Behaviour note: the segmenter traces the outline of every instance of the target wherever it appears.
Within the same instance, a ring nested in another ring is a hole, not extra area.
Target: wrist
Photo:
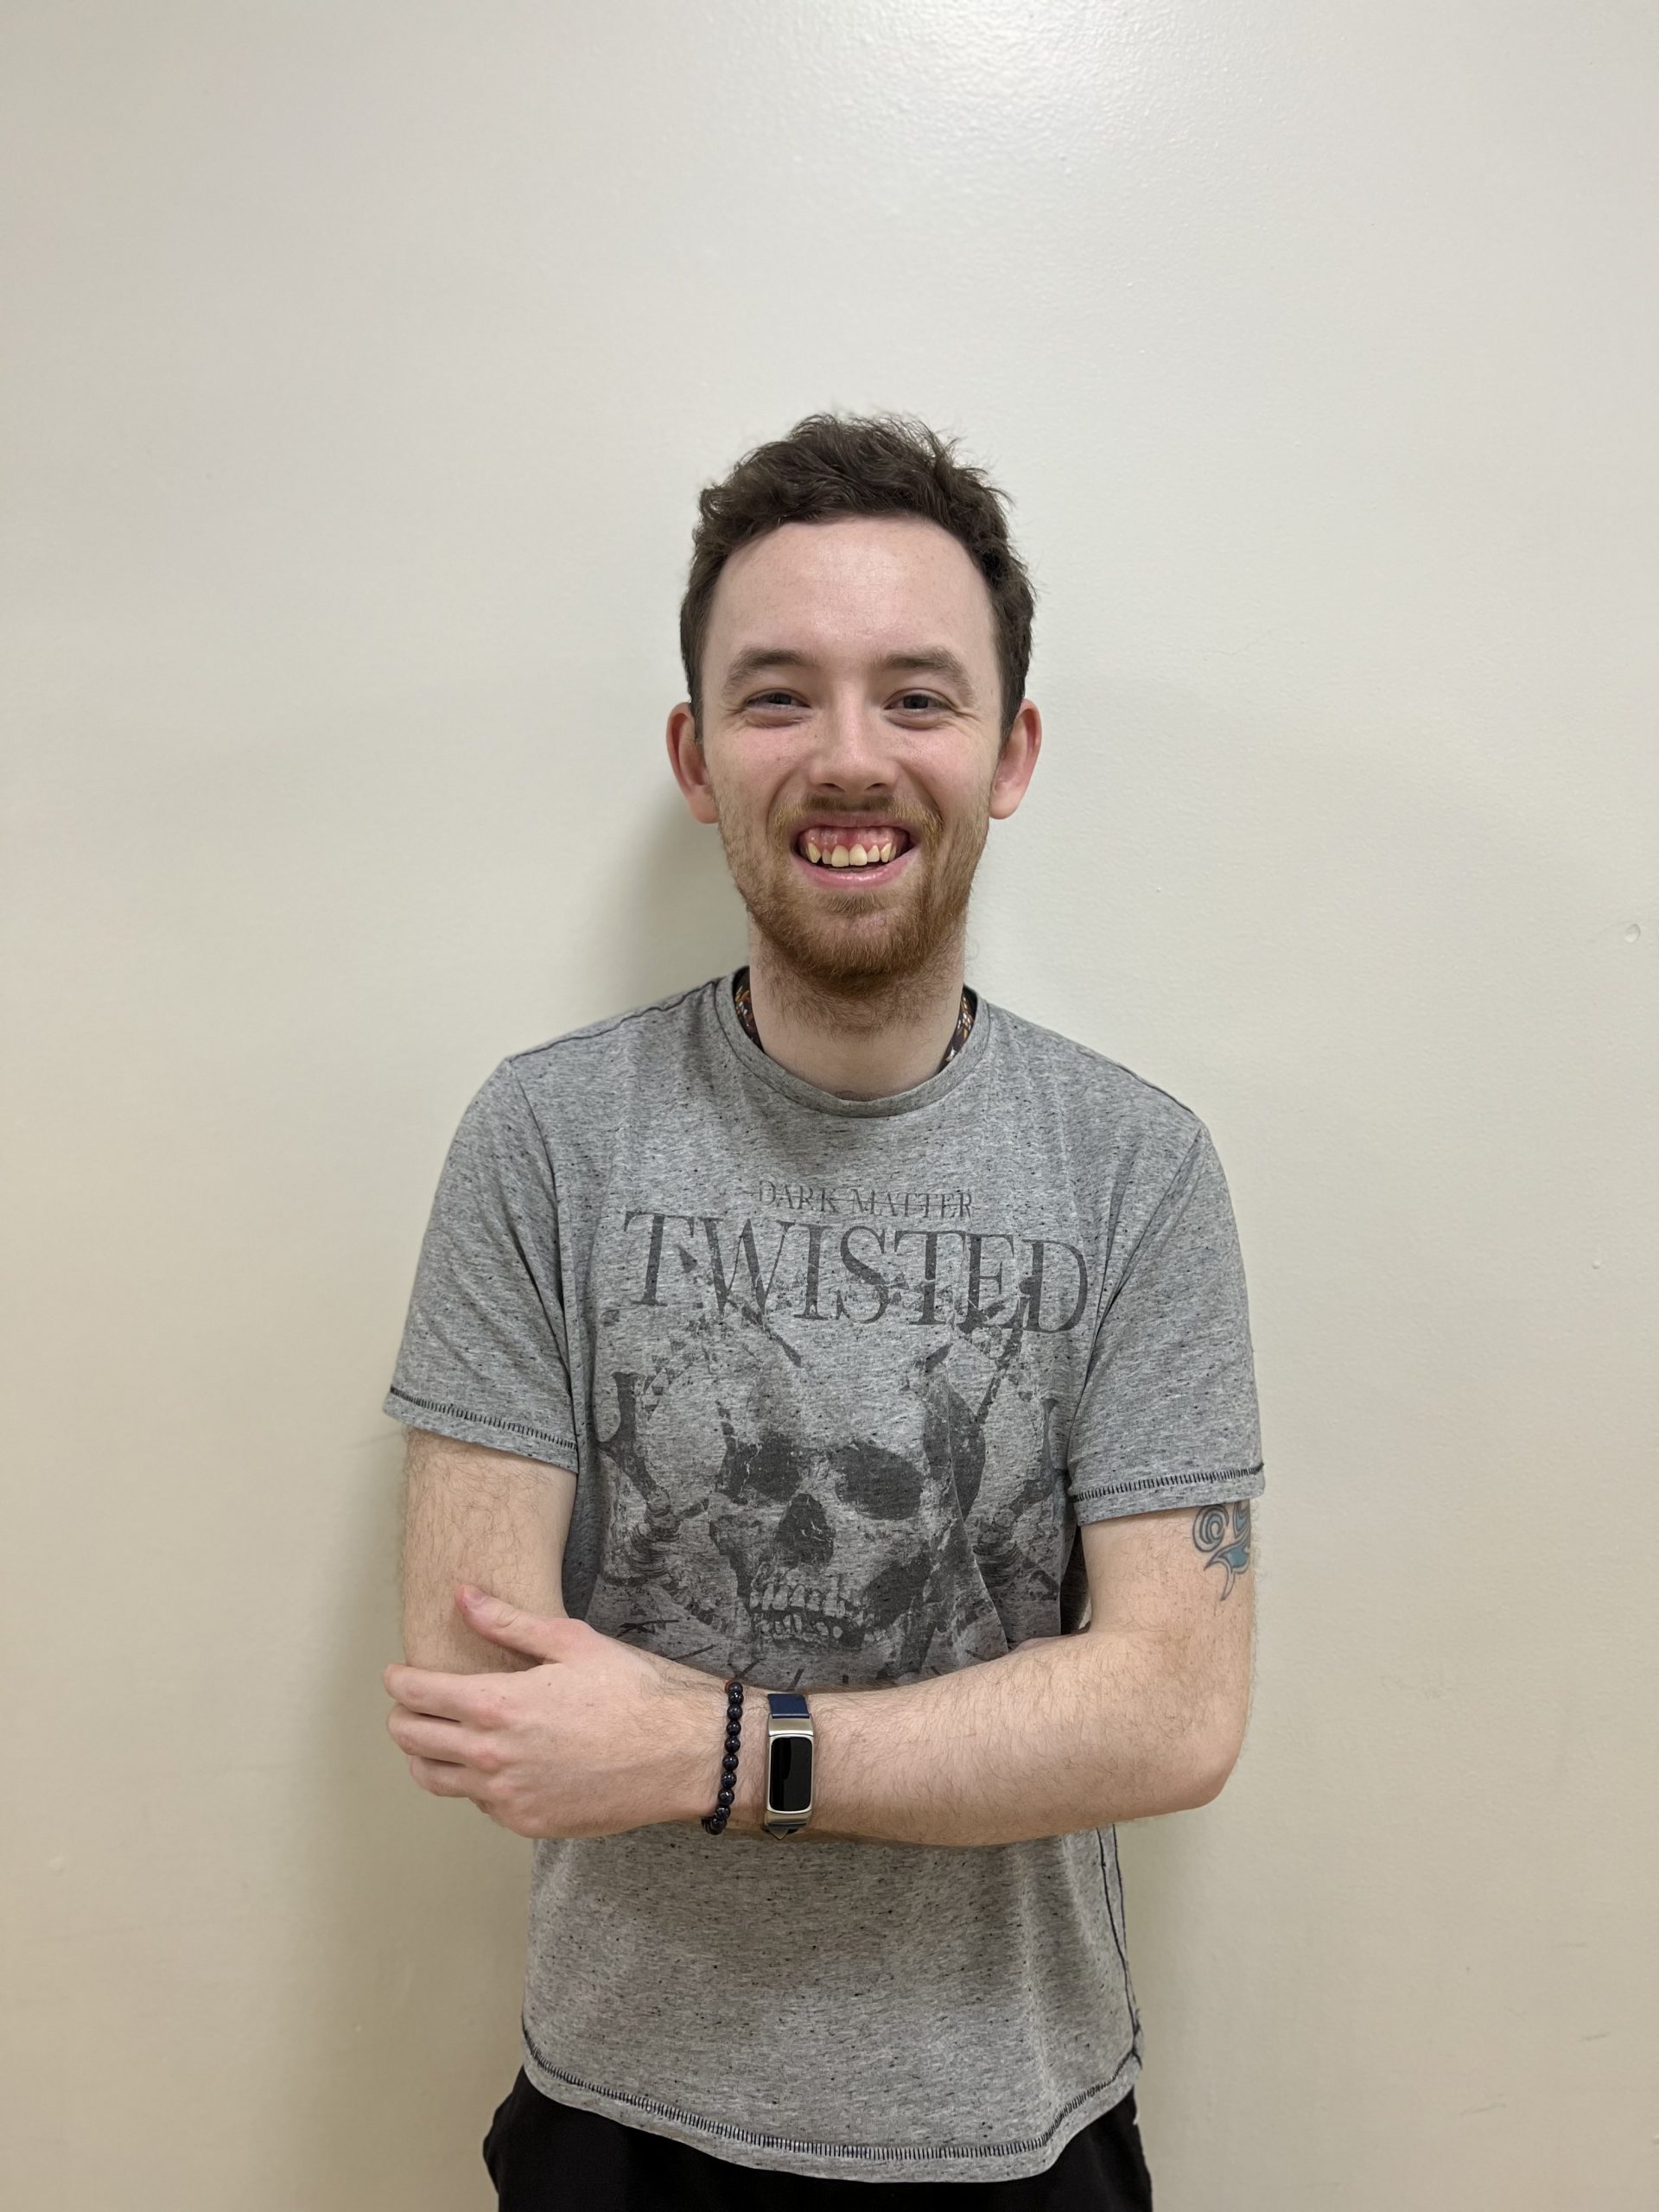
[[[770,1709],[766,1691],[752,1686],[747,1676],[743,1685],[743,1742],[739,1749],[739,1770],[736,1774],[736,1796],[725,1827],[741,1836],[760,1836],[769,1841],[766,1829],[766,1802],[767,1798],[767,1771],[770,1768]],[[809,1708],[815,1735],[818,1728],[818,1700],[815,1691]],[[807,1836],[818,1831],[816,1820],[800,1832]],[[814,1777],[814,1808],[818,1800],[818,1787]],[[814,1775],[818,1768],[818,1758],[814,1749]]]

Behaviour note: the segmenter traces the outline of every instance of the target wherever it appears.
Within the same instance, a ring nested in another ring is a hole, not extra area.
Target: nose
[[[897,766],[890,729],[876,709],[861,696],[848,693],[832,695],[814,721],[811,741],[805,752],[802,767],[815,788],[825,791],[836,791],[855,799],[874,792],[892,792],[897,781]]]
[[[834,1536],[821,1500],[804,1491],[795,1495],[780,1522],[773,1541],[778,1556],[787,1563],[804,1566],[823,1564],[834,1555]]]

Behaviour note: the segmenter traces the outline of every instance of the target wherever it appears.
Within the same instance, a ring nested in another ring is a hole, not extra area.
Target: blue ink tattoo
[[[1235,1582],[1249,1567],[1251,1531],[1249,1502],[1243,1501],[1230,1505],[1217,1504],[1198,1508],[1193,1520],[1193,1539],[1196,1548],[1206,1555],[1205,1568],[1221,1566],[1225,1578],[1219,1596],[1224,1601],[1232,1589]]]

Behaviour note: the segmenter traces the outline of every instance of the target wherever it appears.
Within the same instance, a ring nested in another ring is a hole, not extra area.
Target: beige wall
[[[1659,18],[1644,3],[931,0],[690,5],[91,4],[5,12],[9,351],[7,991],[11,1234],[3,1620],[5,2199],[35,2212],[445,2212],[487,2201],[477,2141],[513,2069],[527,1845],[416,1789],[385,1732],[400,1435],[379,1414],[433,1181],[461,1108],[500,1055],[715,971],[742,944],[715,842],[684,819],[661,748],[695,490],[747,445],[821,404],[907,406],[957,431],[1010,489],[1042,595],[1033,684],[1048,736],[1027,804],[992,836],[969,969],[985,991],[1117,1057],[1205,1115],[1230,1174],[1249,1271],[1267,1446],[1258,1703],[1245,1761],[1217,1805],[1127,1834],[1132,1946],[1150,2043],[1141,2106],[1164,2212],[1635,2212],[1655,2202],[1656,1195],[1655,141]]]

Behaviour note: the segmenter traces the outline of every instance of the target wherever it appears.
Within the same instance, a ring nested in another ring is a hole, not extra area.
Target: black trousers
[[[740,2165],[686,2145],[550,2099],[531,2084],[522,2068],[483,2139],[482,2155],[505,2212],[872,2212],[878,2204],[912,2211],[966,2204],[991,2212],[1152,2212],[1152,2190],[1137,2125],[1133,2092],[1070,2139],[1050,2169],[1030,2177],[981,2183],[859,2181],[813,2177]]]

